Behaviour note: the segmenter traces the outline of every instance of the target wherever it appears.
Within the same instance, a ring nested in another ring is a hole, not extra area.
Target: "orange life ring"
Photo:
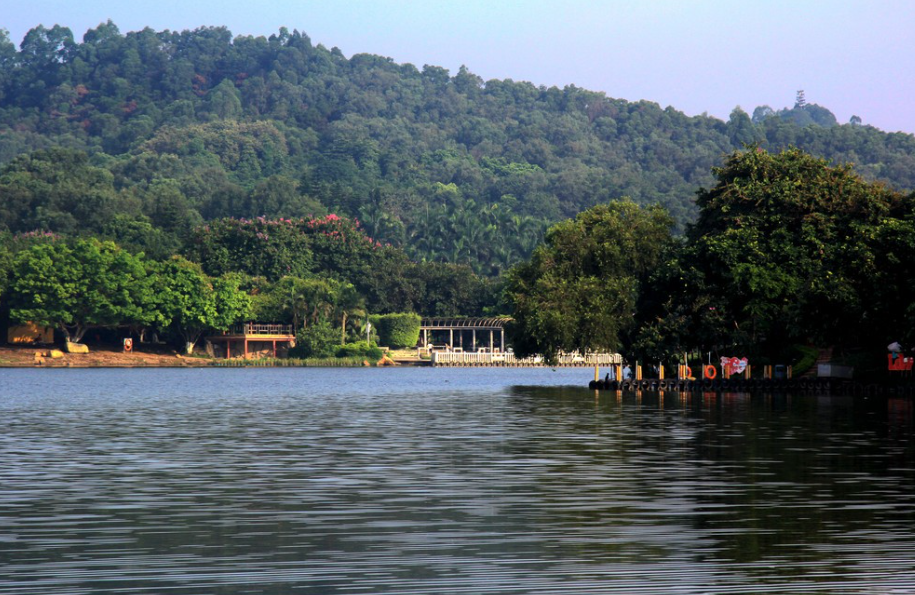
[[[132,351],[132,339],[130,338],[125,338],[123,342],[123,348],[124,352],[128,353]]]
[[[704,372],[705,378],[712,380],[717,377],[717,369],[712,365],[708,365],[704,367]]]

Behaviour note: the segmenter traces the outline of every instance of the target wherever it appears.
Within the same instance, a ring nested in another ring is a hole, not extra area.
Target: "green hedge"
[[[370,320],[378,335],[378,343],[393,348],[413,348],[419,340],[421,317],[413,312],[371,316]]]
[[[354,358],[363,357],[375,363],[383,357],[383,351],[374,343],[369,343],[366,341],[359,341],[354,343],[350,343],[342,346],[336,352],[336,357],[349,357]]]

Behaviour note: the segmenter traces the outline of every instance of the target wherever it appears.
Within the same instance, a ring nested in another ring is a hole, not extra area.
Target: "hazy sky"
[[[215,25],[226,25],[234,34],[270,35],[283,26],[309,34],[313,42],[340,48],[347,57],[359,52],[392,57],[396,62],[444,66],[454,74],[462,64],[484,79],[528,80],[538,85],[574,85],[631,101],[646,99],[694,115],[704,112],[723,119],[738,105],[751,114],[755,106],[768,105],[776,109],[793,106],[797,90],[805,89],[807,101],[829,108],[843,124],[853,115],[883,130],[915,133],[915,0],[732,1],[614,0],[187,0],[0,0],[0,28],[6,28],[15,44],[36,24],[68,26],[79,41],[87,30],[110,18],[124,33],[144,28],[180,30]]]

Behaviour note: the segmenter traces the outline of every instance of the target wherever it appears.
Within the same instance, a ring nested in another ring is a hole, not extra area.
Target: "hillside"
[[[160,257],[182,249],[193,227],[205,221],[226,217],[297,217],[335,212],[357,218],[371,240],[401,247],[415,260],[468,263],[480,274],[496,275],[531,252],[548,224],[599,203],[627,195],[640,204],[659,203],[669,210],[681,227],[695,217],[695,191],[713,184],[711,169],[727,154],[749,142],[774,150],[792,145],[837,163],[851,162],[863,176],[905,191],[915,188],[915,137],[854,124],[833,125],[820,106],[804,105],[768,117],[736,108],[727,122],[704,116],[692,117],[647,101],[626,101],[576,87],[546,88],[509,80],[484,80],[463,68],[454,74],[435,66],[418,67],[363,53],[347,58],[339,49],[313,45],[306,34],[284,29],[269,38],[238,36],[219,26],[180,32],[145,30],[123,34],[111,21],[87,32],[80,43],[66,27],[34,28],[18,48],[0,32],[0,211],[0,231],[25,232],[36,229],[98,235]]]

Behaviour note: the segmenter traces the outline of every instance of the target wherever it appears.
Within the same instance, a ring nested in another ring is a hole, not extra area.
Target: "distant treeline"
[[[284,29],[269,37],[234,36],[222,26],[180,32],[145,30],[123,34],[110,21],[87,32],[79,43],[65,26],[32,28],[18,48],[0,32],[0,229],[14,234],[40,230],[71,236],[92,235],[159,259],[194,250],[192,242],[203,223],[228,218],[294,219],[335,213],[357,220],[370,241],[390,245],[414,261],[466,264],[480,275],[494,278],[529,255],[549,225],[593,206],[626,196],[639,204],[661,204],[672,216],[677,230],[696,218],[696,190],[715,183],[710,170],[726,155],[750,142],[773,151],[792,145],[837,163],[853,162],[860,175],[904,191],[915,187],[915,136],[888,133],[854,122],[838,126],[827,109],[800,100],[793,108],[777,111],[762,105],[750,115],[737,107],[727,122],[704,116],[691,117],[647,101],[631,102],[571,86],[562,89],[506,80],[485,81],[462,67],[455,75],[440,67],[399,64],[380,56],[359,54],[347,59],[340,50],[313,45],[307,35]]]

